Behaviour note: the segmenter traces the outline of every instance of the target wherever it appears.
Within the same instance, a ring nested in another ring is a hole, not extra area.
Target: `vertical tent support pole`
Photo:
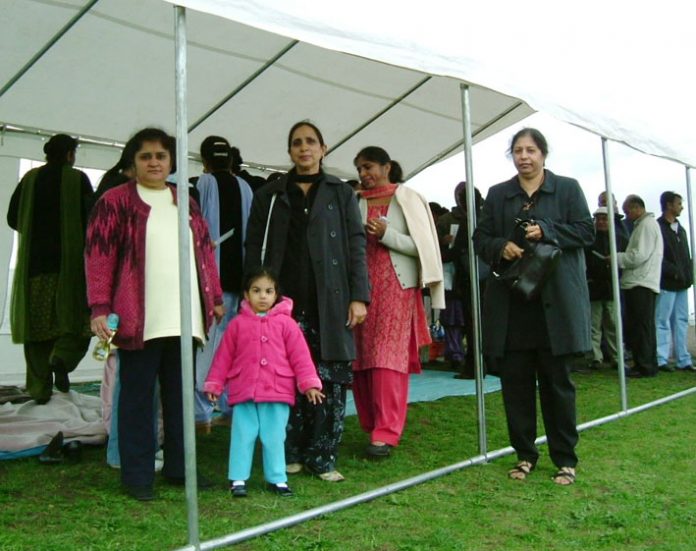
[[[602,137],[602,146],[603,164],[605,183],[606,199],[608,218],[611,272],[612,278],[613,316],[616,329],[616,343],[621,405],[621,411],[625,413],[628,409],[627,391],[625,373],[625,364],[623,344],[623,329],[621,315],[621,306],[619,285],[618,264],[616,241],[616,229],[615,225],[616,215],[614,211],[614,197],[611,184],[608,146],[607,139]]]
[[[473,251],[472,237],[476,224],[476,215],[475,192],[473,173],[471,116],[469,86],[461,82],[460,87],[461,96],[464,145],[467,203],[467,241],[469,249],[469,263],[471,303],[473,324],[474,343],[467,343],[467,347],[474,345],[475,377],[475,384],[477,405],[479,452],[482,456],[487,454],[487,441],[485,399],[483,384],[483,367],[480,308],[480,292],[478,274],[478,260]]]
[[[694,227],[693,206],[693,195],[691,183],[690,170],[690,166],[685,166],[686,185],[687,195],[687,204],[689,224],[690,244],[690,248],[692,260],[692,274],[696,273],[696,248],[695,235],[696,231]],[[696,305],[696,285],[691,286],[695,307]]]
[[[177,182],[180,295],[181,329],[181,362],[183,403],[186,495],[188,518],[188,542],[197,549],[200,549],[198,518],[195,427],[194,425],[192,315],[191,302],[190,249],[188,171],[187,95],[187,56],[186,9],[175,5],[175,86],[176,92]]]

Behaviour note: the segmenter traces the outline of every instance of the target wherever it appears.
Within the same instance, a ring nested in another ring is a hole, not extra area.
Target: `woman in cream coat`
[[[358,358],[353,365],[354,374],[353,393],[361,427],[371,436],[367,454],[373,457],[387,457],[391,448],[398,445],[406,419],[409,374],[421,372],[418,349],[430,341],[421,292],[422,287],[429,286],[434,308],[444,308],[444,292],[441,261],[436,230],[427,201],[412,189],[397,185],[402,181],[402,169],[382,148],[372,146],[362,149],[354,160],[361,182],[359,206],[367,235],[367,263],[371,286],[371,301],[365,323],[354,328]]]

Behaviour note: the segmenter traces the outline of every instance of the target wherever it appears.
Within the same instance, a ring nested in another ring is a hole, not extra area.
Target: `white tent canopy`
[[[285,167],[288,162],[286,142],[288,128],[298,120],[309,118],[320,126],[331,149],[326,168],[346,178],[355,176],[351,161],[360,147],[375,143],[397,152],[407,174],[412,173],[461,148],[462,134],[459,82],[332,51],[202,13],[190,12],[187,17],[189,62],[189,142],[193,151],[208,134],[222,134],[241,148],[245,160],[264,166]],[[161,1],[117,0],[50,2],[31,0],[11,3],[3,15],[3,32],[0,42],[8,55],[0,59],[0,121],[15,126],[67,132],[111,142],[123,142],[137,129],[150,123],[173,131],[174,111],[173,62],[173,9]],[[521,101],[476,86],[471,92],[476,108],[473,132],[480,140],[531,113]],[[41,56],[20,74],[29,60],[74,18],[74,24]]]
[[[395,0],[309,3],[303,0],[228,1],[224,0],[166,0],[173,3],[214,14],[307,43],[430,74],[451,77],[522,99],[531,107],[648,153],[695,166],[696,160],[695,111],[690,108],[694,79],[693,19],[696,5],[675,0],[666,0],[658,5],[620,0],[609,2],[594,0],[573,4],[548,0],[530,2],[456,2],[440,0],[409,6]],[[350,80],[358,89],[379,91],[381,77],[372,81]]]

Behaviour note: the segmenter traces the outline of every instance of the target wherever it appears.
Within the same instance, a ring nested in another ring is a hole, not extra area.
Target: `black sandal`
[[[562,467],[554,474],[552,478],[554,482],[558,485],[564,486],[568,486],[574,484],[576,479],[576,473],[574,472],[574,468],[565,466],[567,467]],[[560,482],[560,480],[564,480],[568,482],[564,483]]]
[[[535,469],[535,464],[525,460],[522,460],[517,463],[514,468],[510,469],[508,472],[508,478],[521,481],[526,479],[531,473]]]

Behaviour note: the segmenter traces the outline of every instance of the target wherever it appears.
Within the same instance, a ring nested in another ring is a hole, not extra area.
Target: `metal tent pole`
[[[195,429],[194,422],[192,320],[191,295],[191,269],[189,215],[188,170],[187,93],[187,56],[186,9],[175,5],[175,72],[177,157],[180,161],[177,167],[178,237],[179,245],[180,306],[181,320],[181,359],[184,431],[185,467],[185,484],[188,518],[188,542],[197,549],[200,548],[198,516]]]
[[[696,249],[694,221],[693,210],[693,195],[690,174],[690,167],[686,166],[685,169],[686,182],[687,198],[687,204],[689,224],[690,244],[690,248],[692,260],[692,274],[696,272]],[[692,285],[692,295],[694,300],[694,304],[696,307],[696,286]]]
[[[628,408],[627,392],[625,372],[625,364],[623,344],[623,329],[621,317],[621,308],[616,240],[616,236],[614,204],[614,197],[611,184],[608,147],[607,139],[602,136],[602,150],[606,197],[609,229],[610,260],[611,266],[613,306],[613,316],[616,329],[616,343],[621,405],[621,411],[626,412]]]
[[[473,324],[474,343],[475,381],[477,408],[479,447],[479,453],[483,455],[487,454],[487,439],[485,401],[485,395],[483,387],[483,368],[480,305],[480,292],[478,274],[478,260],[473,251],[473,245],[472,238],[476,223],[476,214],[475,191],[473,173],[471,116],[469,86],[461,82],[460,87],[461,97],[465,160],[467,204],[467,236],[469,251],[469,263],[471,303]],[[467,342],[467,348],[473,344]]]

